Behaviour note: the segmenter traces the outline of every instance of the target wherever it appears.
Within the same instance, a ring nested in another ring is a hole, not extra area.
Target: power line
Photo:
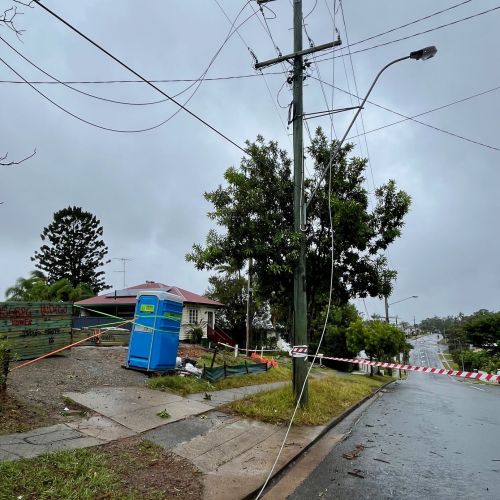
[[[359,94],[352,56],[351,51],[349,45],[349,41],[342,0],[340,0],[339,5],[342,17],[342,18],[346,40],[348,45],[347,46],[349,53],[349,58],[352,71],[355,90],[357,96],[358,106],[360,105],[361,101]],[[366,150],[366,154],[370,171],[373,189],[375,192],[375,184],[372,166],[366,135],[364,120],[362,110],[360,110],[360,116]]]
[[[168,121],[179,112],[179,110],[164,121],[149,127],[141,129],[136,129],[132,130],[128,129],[117,129],[101,125],[90,121],[70,111],[56,102],[38,89],[34,85],[30,83],[18,72],[3,59],[0,56],[0,61],[27,84],[36,92],[46,100],[68,115],[86,124],[102,130],[118,133],[137,133],[149,131],[158,128]]]
[[[333,135],[337,136],[332,116],[330,114],[330,140],[333,140]],[[308,39],[310,47],[313,48],[314,46],[314,42],[309,35],[306,29],[305,24],[305,19],[307,16],[303,18],[303,28],[306,35]],[[328,108],[329,105],[328,100],[323,84],[321,83],[321,87],[322,93],[325,103]],[[316,57],[314,53],[312,53],[312,57],[315,67],[316,71],[319,75],[321,74],[319,66],[316,61]],[[334,84],[334,59],[332,56],[332,80]],[[335,21],[332,15],[333,32],[335,33]],[[331,105],[333,109],[333,91],[332,94],[332,103]]]
[[[303,18],[303,22],[313,13],[316,8],[318,1],[319,0],[315,0],[315,2],[313,6],[309,12]]]
[[[406,115],[376,103],[373,101],[367,100],[368,103],[374,106],[404,118],[405,119],[396,123],[399,123],[410,120],[440,132],[471,143],[490,149],[500,151],[500,148],[486,144],[446,130],[418,120],[411,116]],[[448,104],[435,109],[420,113],[414,116],[420,116],[452,105],[457,103],[448,103]],[[367,134],[397,124],[393,123],[367,132]],[[346,94],[350,94],[348,91],[336,86],[336,90]],[[476,95],[475,95],[456,102],[462,102],[476,96]],[[346,139],[350,140],[359,136],[352,136]],[[498,89],[496,88],[484,92],[485,93]],[[311,76],[312,79],[318,80],[318,78]],[[322,82],[328,85],[332,85],[327,82]],[[483,93],[477,94],[477,96],[483,95]]]
[[[42,4],[40,0],[33,0],[35,4],[39,5],[43,9],[61,22],[73,31],[86,40],[98,49],[137,77],[142,80],[161,94],[170,100],[194,118],[209,128],[218,135],[246,154],[249,154],[245,149],[198,115],[187,108],[162,90],[115,56],[101,46],[79,30],[43,4]],[[31,85],[37,92],[41,93],[35,87]],[[22,79],[21,75],[15,73]],[[63,108],[56,104],[61,110]]]
[[[9,48],[34,67],[55,81],[76,92],[95,99],[116,104],[135,106],[140,106],[149,105],[167,102],[168,98],[156,101],[137,103],[122,101],[106,98],[89,93],[73,87],[61,81],[37,65],[26,57],[20,52],[0,36],[0,40],[4,42]],[[192,99],[199,88],[205,76],[225,45],[238,28],[248,21],[255,14],[252,14],[246,19],[233,31],[233,27],[246,6],[250,3],[248,0],[243,6],[232,23],[229,31],[225,39],[213,56],[205,70],[197,80],[186,88],[172,97],[176,97],[184,93],[198,83],[195,89],[184,103],[184,106]],[[76,118],[92,126],[106,130],[121,133],[137,133],[149,131],[157,128],[165,124],[178,114],[180,110],[178,110],[166,119],[155,125],[146,128],[133,130],[127,129],[114,129],[102,126],[79,117],[60,106],[59,108]],[[52,100],[47,98],[42,92],[38,93],[54,104]]]
[[[261,71],[254,76],[262,76],[269,95],[270,97],[281,124],[289,141],[291,142],[289,135],[288,130],[280,114],[270,88],[267,81],[265,75],[268,74]],[[244,38],[239,31],[239,27],[235,29],[238,36],[243,44],[251,54],[255,57],[252,50]],[[230,22],[230,18],[218,0],[215,0],[219,8],[229,22]],[[256,15],[259,11],[255,11],[252,6],[253,11]],[[277,74],[283,74],[278,72]]]
[[[417,23],[431,18],[435,16],[459,7],[463,5],[471,2],[473,0],[466,0],[454,5],[420,18],[414,20],[402,25],[398,26],[377,34],[351,44],[351,47],[365,42],[385,35]]]
[[[424,112],[413,115],[410,117],[406,117],[402,119],[383,126],[372,129],[366,132],[366,134],[372,133],[404,122],[437,111],[450,107],[457,104],[465,102],[472,99],[495,91],[500,90],[500,85],[482,92],[474,94],[470,96],[460,99],[451,102],[431,109]],[[401,116],[405,116],[390,110],[387,110],[392,112]],[[353,136],[348,139],[354,139],[357,136]],[[380,106],[383,109],[387,109]]]
[[[27,82],[38,85],[49,84],[80,84],[84,85],[105,84],[111,84],[136,83],[143,84],[148,82],[155,83],[172,83],[195,82],[199,81],[200,77],[195,79],[150,79],[146,82],[142,80],[123,79],[119,80],[61,80],[57,81],[37,80],[30,80]],[[204,82],[215,81],[220,81],[238,79],[256,78],[260,77],[260,73],[254,73],[250,74],[215,77],[209,77],[203,78]],[[25,80],[0,80],[0,84],[26,84]],[[275,75],[284,75],[286,72],[279,71],[275,72],[269,71],[261,74],[270,76]]]
[[[492,8],[448,23],[442,25],[419,32],[403,37],[389,41],[365,48],[356,50],[351,52],[351,54],[356,54],[371,50],[416,37],[425,34],[469,20],[492,12],[500,9],[500,6]],[[330,58],[325,58],[323,59],[318,59],[318,62],[328,61]],[[363,41],[356,42],[351,45],[352,46],[356,45],[363,42]],[[346,56],[343,54],[335,56],[336,58]],[[333,51],[338,53],[338,49]]]

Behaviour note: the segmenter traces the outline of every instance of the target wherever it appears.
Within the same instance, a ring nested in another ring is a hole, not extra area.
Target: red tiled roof
[[[94,305],[117,305],[115,304],[130,305],[135,304],[138,290],[153,290],[170,292],[183,298],[184,302],[206,305],[218,306],[220,307],[224,305],[217,301],[212,300],[205,296],[200,295],[175,286],[166,285],[161,283],[153,282],[148,282],[137,285],[115,292],[108,292],[102,295],[79,301],[74,304],[79,305],[83,305],[87,306]],[[130,289],[130,295],[126,294]]]

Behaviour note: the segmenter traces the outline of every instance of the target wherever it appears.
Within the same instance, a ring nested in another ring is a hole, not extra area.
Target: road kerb
[[[341,414],[333,419],[325,425],[324,429],[306,446],[301,450],[289,461],[277,470],[275,472],[272,476],[263,496],[265,496],[281,478],[286,472],[290,465],[302,457],[304,453],[317,443],[331,430],[358,408],[366,402],[373,398],[389,385],[397,381],[396,379],[387,382],[372,393],[366,396],[350,407]],[[243,500],[252,500],[257,496],[264,483],[261,485],[252,492],[243,498]]]

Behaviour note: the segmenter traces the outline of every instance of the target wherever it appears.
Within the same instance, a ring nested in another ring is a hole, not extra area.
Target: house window
[[[198,309],[189,309],[189,323],[192,324],[197,324],[198,322]]]

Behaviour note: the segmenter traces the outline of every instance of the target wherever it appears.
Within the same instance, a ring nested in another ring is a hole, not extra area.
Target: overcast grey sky
[[[208,277],[183,259],[194,242],[202,242],[211,224],[202,192],[216,188],[228,166],[238,164],[243,153],[182,111],[162,126],[145,133],[115,133],[92,127],[64,113],[25,84],[0,83],[2,110],[0,125],[0,150],[15,160],[37,148],[37,156],[16,167],[0,167],[0,220],[2,240],[0,251],[0,296],[20,276],[26,276],[33,267],[30,257],[41,244],[39,233],[51,221],[53,212],[69,205],[80,205],[101,219],[111,258],[133,258],[127,265],[127,285],[154,279],[201,293],[206,289]],[[390,262],[399,272],[392,302],[414,294],[420,297],[393,306],[390,313],[408,321],[434,315],[469,313],[480,308],[498,309],[500,274],[498,216],[499,211],[500,151],[483,147],[410,121],[366,135],[373,177],[377,186],[392,178],[414,198],[402,238],[389,249]],[[78,2],[47,0],[45,4],[150,79],[192,79],[201,75],[231,27],[215,0],[176,1],[86,0]],[[500,9],[460,23],[352,55],[358,93],[364,95],[377,71],[388,62],[423,46],[436,45],[439,51],[434,60],[401,62],[384,73],[370,100],[409,117],[500,85],[500,66],[498,62]],[[260,134],[291,151],[291,141],[284,126],[291,96],[282,73],[265,76],[203,82],[187,106],[239,144]],[[25,30],[21,42],[3,26],[0,35],[24,55],[50,73],[63,80],[96,80],[129,79],[133,76],[39,8],[23,8],[17,24]],[[352,52],[411,35],[499,6],[499,0],[420,2],[344,0],[345,26],[339,9],[334,19],[344,46],[377,34],[457,4],[462,6],[352,47]],[[133,130],[157,125],[179,109],[170,102],[147,106],[126,106],[98,101],[56,85],[37,85],[38,89],[62,106],[86,120],[109,128]],[[436,127],[500,149],[498,125],[500,90],[417,118]],[[223,48],[209,71],[207,77],[255,75],[247,44],[261,61],[277,55],[258,13],[248,20]],[[292,51],[292,9],[290,0],[274,0],[265,11],[274,41],[283,53]],[[308,33],[317,45],[332,40],[334,0],[305,0],[304,15],[317,5],[306,20]],[[79,89],[112,99],[137,102],[160,100],[162,96],[144,84],[76,85]],[[356,92],[350,58],[324,55],[318,66],[323,81]],[[0,57],[30,81],[48,79],[0,41]],[[304,91],[305,112],[324,110],[326,105],[319,82],[309,77]],[[369,104],[363,113],[366,132],[401,118]],[[109,285],[122,286],[121,262],[115,261],[105,267]],[[217,0],[232,21],[246,1]],[[336,89],[333,95],[334,107],[351,106],[350,98]],[[186,89],[187,83],[161,83],[161,88],[171,95]],[[334,115],[335,130],[341,135],[352,115]],[[368,313],[384,312],[378,299],[366,299]],[[19,79],[0,61],[0,81]],[[245,7],[236,24],[246,20],[257,7],[255,1]],[[363,138],[356,140],[356,154],[367,155]],[[328,117],[309,122],[330,131]],[[331,106],[332,89],[325,85],[326,97]],[[318,77],[317,66],[311,65],[311,76]],[[190,95],[189,91],[177,97],[182,103]],[[0,0],[2,10],[13,3]],[[366,187],[374,190],[370,174]],[[281,72],[281,65],[265,71]]]

